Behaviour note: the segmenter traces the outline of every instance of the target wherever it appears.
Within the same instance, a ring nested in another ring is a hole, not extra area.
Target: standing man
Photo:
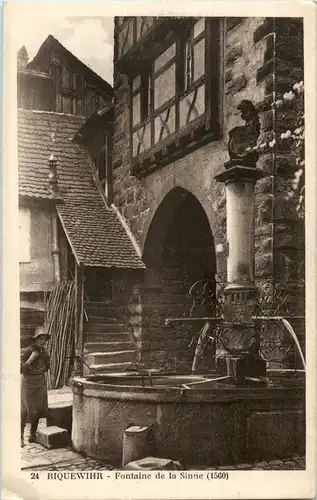
[[[22,350],[21,355],[21,446],[24,447],[24,433],[25,425],[28,421],[31,425],[29,443],[36,442],[36,435],[39,419],[43,417],[47,417],[48,409],[48,403],[46,373],[49,368],[49,357],[45,345],[49,338],[46,328],[42,327],[38,327],[34,332],[32,345],[27,348]]]

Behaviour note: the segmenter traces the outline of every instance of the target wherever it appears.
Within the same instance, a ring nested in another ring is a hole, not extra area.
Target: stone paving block
[[[55,463],[64,462],[69,462],[73,463],[73,461],[77,461],[80,459],[85,460],[85,459],[75,452],[70,449],[66,449],[62,448],[63,449],[57,449],[48,451],[51,461]]]
[[[37,433],[37,437],[38,443],[48,449],[65,447],[68,443],[69,439],[68,430],[55,426],[51,426],[44,428],[40,428]]]
[[[264,461],[260,462],[256,462],[255,466],[257,467],[261,467],[269,465],[268,464],[268,462]]]
[[[293,469],[295,464],[293,463],[295,462],[290,461],[286,461],[285,463],[284,461],[284,466],[289,467],[291,469]]]
[[[48,459],[35,457],[37,458],[31,459],[33,458],[23,459],[22,458],[21,465],[21,469],[23,470],[28,469],[32,469],[35,467],[44,467],[42,466],[48,467],[52,464],[51,463]]]
[[[250,464],[237,464],[236,467],[237,470],[248,470],[252,469],[252,465]]]
[[[269,462],[269,465],[274,467],[277,466],[283,465],[283,462],[280,460],[273,460]]]
[[[171,459],[167,459],[152,457],[148,457],[132,462],[128,463],[124,468],[126,470],[172,470],[173,466],[173,462]]]

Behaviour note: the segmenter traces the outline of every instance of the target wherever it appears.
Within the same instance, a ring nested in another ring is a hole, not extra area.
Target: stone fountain
[[[196,317],[167,319],[167,323],[185,329],[194,324],[200,329],[192,372],[186,375],[157,373],[111,373],[75,378],[73,382],[73,418],[72,441],[75,449],[89,456],[111,460],[115,463],[122,464],[123,453],[122,448],[128,428],[142,429],[145,441],[141,443],[144,456],[167,457],[181,462],[183,466],[192,465],[231,464],[237,462],[250,462],[291,456],[295,453],[303,454],[305,447],[305,380],[302,372],[286,376],[266,374],[266,362],[259,355],[259,334],[255,315],[256,289],[254,275],[254,198],[255,184],[264,174],[256,168],[257,155],[253,150],[259,134],[259,122],[253,104],[243,100],[239,107],[246,125],[232,129],[229,135],[229,160],[225,165],[225,171],[216,176],[216,180],[225,184],[227,203],[227,236],[229,251],[227,262],[227,283],[224,290],[224,299],[220,312],[214,307],[214,314]],[[198,371],[199,353],[218,327],[218,338],[226,351],[227,373],[219,374],[214,366],[202,373]]]

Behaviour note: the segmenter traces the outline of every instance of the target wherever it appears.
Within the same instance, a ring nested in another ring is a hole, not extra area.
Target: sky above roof
[[[114,22],[113,17],[86,17],[82,16],[66,17],[51,17],[35,18],[25,19],[22,29],[14,30],[16,52],[24,45],[25,45],[29,55],[29,60],[32,60],[41,45],[50,33],[63,45],[79,59],[98,74],[110,84],[113,85],[113,26]]]

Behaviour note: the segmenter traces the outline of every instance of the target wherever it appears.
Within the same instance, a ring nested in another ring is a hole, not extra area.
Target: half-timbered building
[[[135,349],[126,330],[127,301],[131,294],[126,292],[125,286],[129,287],[129,276],[142,271],[144,265],[136,249],[133,238],[116,207],[112,206],[112,140],[113,118],[112,87],[79,61],[52,37],[48,37],[30,64],[25,47],[20,50],[18,56],[18,149],[19,201],[21,340],[23,346],[29,342],[35,326],[47,322],[58,349],[69,345],[65,351],[55,351],[53,358],[51,387],[61,384],[56,363],[72,365],[68,356],[84,357],[84,348],[87,363],[102,366],[118,361],[117,367],[130,365],[135,359]],[[70,93],[61,88],[56,77],[58,67],[63,75],[68,74],[68,84],[84,82],[85,93],[78,95],[75,85]],[[52,305],[48,300],[58,295],[64,304],[59,311],[57,301]],[[103,338],[103,327],[109,333],[108,338]],[[64,334],[67,330],[71,334],[68,342]],[[119,319],[113,327],[113,317]],[[119,342],[112,342],[118,334]]]
[[[160,359],[172,358],[176,364],[189,364],[193,354],[188,347],[188,337],[183,331],[181,335],[165,326],[166,318],[188,316],[190,307],[189,289],[196,281],[206,279],[226,283],[226,258],[229,250],[226,239],[226,205],[224,188],[215,182],[215,175],[220,172],[228,159],[227,146],[229,129],[243,124],[237,109],[242,100],[251,101],[262,125],[259,141],[266,145],[260,152],[258,167],[267,174],[257,185],[256,195],[255,240],[255,274],[258,283],[289,283],[295,309],[303,307],[303,278],[304,272],[303,225],[297,214],[294,199],[287,199],[287,192],[294,174],[295,159],[279,138],[285,127],[285,115],[274,104],[303,77],[303,47],[302,20],[289,18],[119,17],[115,19],[114,50],[114,72],[115,104],[113,160],[113,199],[138,242],[147,269],[144,282],[139,287],[139,304],[132,322],[141,360],[155,364]],[[287,117],[289,127],[293,118],[290,113]]]
[[[88,117],[94,111],[102,109],[111,102],[113,95],[113,89],[110,85],[69,51],[53,36],[49,35],[39,49],[33,60],[29,62],[25,47],[20,48],[18,62],[18,107],[26,109],[38,109]]]

